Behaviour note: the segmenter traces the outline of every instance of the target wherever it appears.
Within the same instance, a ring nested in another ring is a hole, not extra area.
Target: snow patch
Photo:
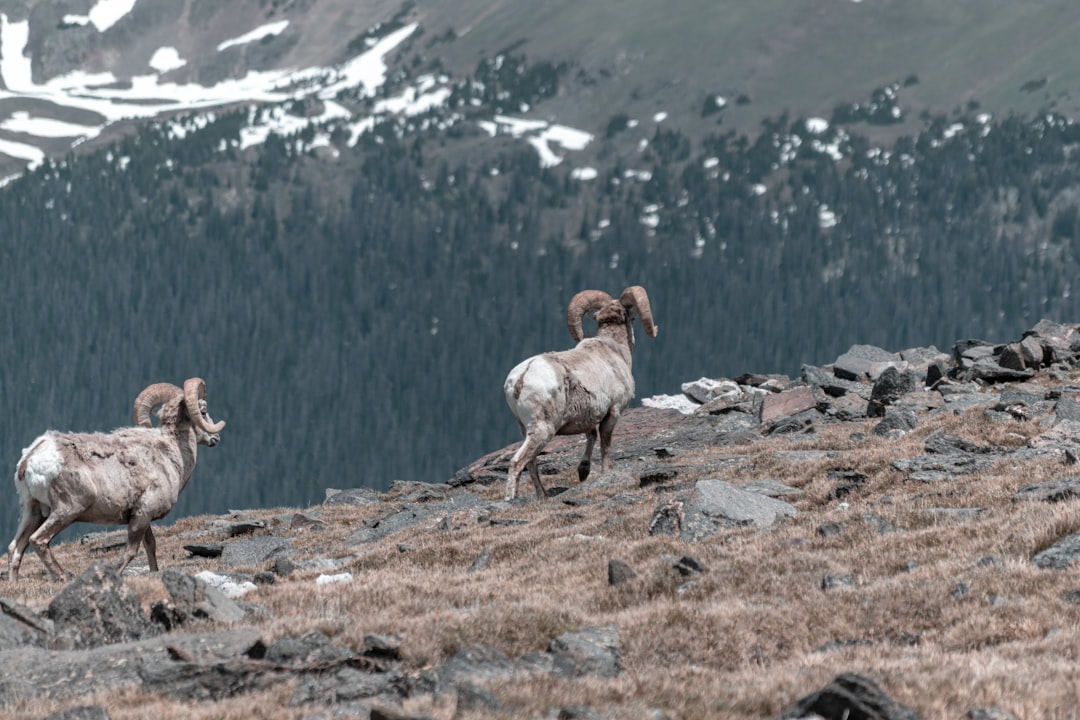
[[[278,35],[284,31],[289,24],[289,20],[284,20],[276,22],[265,24],[249,32],[237,37],[225,41],[219,44],[216,48],[219,52],[233,46],[247,44],[261,40],[266,37]]]
[[[240,597],[253,590],[257,589],[256,585],[249,581],[237,583],[231,578],[227,576],[217,574],[210,571],[201,571],[194,576],[207,584],[219,590],[228,597],[232,599]]]
[[[81,137],[90,134],[97,134],[101,127],[88,126],[66,122],[49,118],[35,117],[24,111],[15,111],[8,120],[0,121],[0,129],[32,135],[43,138]]]
[[[243,141],[245,146],[261,141],[272,132],[293,132],[316,122],[352,118],[351,114],[333,100],[339,91],[359,87],[369,98],[385,82],[387,69],[383,58],[417,29],[417,24],[407,25],[382,38],[363,54],[339,66],[251,72],[241,78],[227,80],[208,88],[197,84],[161,83],[158,74],[180,66],[185,62],[174,48],[160,48],[150,61],[157,72],[131,78],[130,88],[115,87],[116,79],[111,73],[90,74],[77,71],[36,84],[31,75],[31,58],[25,54],[29,37],[29,21],[11,22],[6,14],[0,12],[0,76],[6,89],[0,89],[0,99],[30,99],[94,113],[101,118],[100,124],[82,126],[13,115],[3,127],[42,138],[77,137],[73,145],[97,136],[108,125],[119,120],[153,118],[164,113],[174,113],[243,102],[280,103],[312,96],[314,86],[320,88],[315,96],[325,101],[326,110],[320,117],[297,118],[277,110],[258,117],[261,126],[248,129]],[[88,17],[99,29],[110,26],[130,11],[134,0],[99,3]],[[0,153],[27,161],[31,169],[44,159],[44,153],[28,144],[5,141]],[[409,113],[446,98],[440,90],[433,96],[419,95],[403,108]],[[371,117],[358,120],[351,127],[352,141],[375,124]],[[287,23],[265,25],[248,35],[253,37],[282,31]],[[318,135],[313,146],[328,144],[328,136]],[[65,20],[78,23],[78,16],[68,16]]]
[[[518,118],[498,114],[493,121],[479,121],[478,126],[493,137],[499,134],[508,134],[516,138],[524,138],[539,154],[541,167],[553,167],[561,163],[563,159],[551,148],[551,142],[566,150],[579,151],[585,148],[592,140],[592,134],[566,126],[548,123],[547,121]]]
[[[661,409],[673,409],[685,414],[693,414],[700,405],[691,400],[684,395],[656,395],[642,399],[642,406],[647,407]]]
[[[125,16],[130,13],[136,4],[136,0],[99,0],[89,12],[88,19],[101,33],[115,24]]]
[[[351,581],[353,578],[353,574],[346,572],[331,575],[325,574],[321,574],[317,577],[316,582],[317,585],[323,585],[347,582]]]
[[[162,47],[155,51],[149,62],[150,66],[161,74],[185,66],[187,61],[181,58],[177,49],[172,47]]]

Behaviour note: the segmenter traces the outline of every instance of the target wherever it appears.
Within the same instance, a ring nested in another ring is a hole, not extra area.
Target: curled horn
[[[632,286],[625,289],[620,297],[620,303],[627,308],[636,308],[638,314],[641,319],[644,330],[649,337],[656,338],[658,331],[658,326],[654,323],[649,298],[644,288],[640,286]]]
[[[585,337],[582,328],[582,321],[585,313],[612,301],[611,296],[600,290],[586,290],[578,293],[571,299],[567,311],[567,326],[570,333],[575,342],[579,342]]]
[[[134,403],[134,420],[136,425],[143,427],[153,427],[150,415],[153,408],[184,392],[178,387],[169,383],[156,383],[147,387],[139,394]]]
[[[200,406],[200,401],[206,399],[206,384],[201,378],[194,377],[185,381],[183,390],[185,405],[189,416],[194,424],[207,433],[218,433],[227,423],[220,421],[211,425],[203,415]]]

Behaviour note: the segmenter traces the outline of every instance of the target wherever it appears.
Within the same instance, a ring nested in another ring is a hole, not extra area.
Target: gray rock
[[[235,523],[229,525],[227,529],[227,534],[231,537],[238,537],[244,535],[249,535],[266,528],[266,523],[263,521],[243,521]]]
[[[860,420],[866,417],[868,406],[868,400],[858,395],[849,393],[828,401],[826,411],[827,415],[841,421],[853,421]]]
[[[398,635],[376,634],[366,634],[363,640],[363,655],[367,657],[379,658],[389,660],[400,660],[402,642],[402,638]]]
[[[1024,350],[1019,342],[1010,343],[1003,347],[999,355],[998,362],[1004,368],[1015,370],[1026,370],[1029,366]]]
[[[774,393],[764,396],[761,406],[759,419],[762,425],[769,425],[781,419],[798,415],[817,406],[817,401],[810,387],[805,385],[789,388],[779,393]]]
[[[368,707],[358,707],[354,710],[349,710],[346,704],[334,709],[333,717],[363,717],[363,712],[369,712],[369,720],[437,720],[431,716],[406,712],[399,708],[379,703],[375,703]],[[341,715],[336,712],[339,707],[347,714]]]
[[[815,408],[790,416],[783,417],[770,424],[764,432],[768,435],[779,435],[805,433],[810,433],[814,431],[815,423],[827,417]]]
[[[43,617],[26,607],[8,600],[0,599],[0,651],[26,646],[44,647],[53,633],[53,622],[47,618]]]
[[[466,682],[457,685],[457,697],[456,712],[459,716],[464,713],[483,712],[498,712],[502,710],[502,706],[492,692],[476,684]]]
[[[380,502],[379,493],[371,488],[357,488],[348,490],[330,489],[326,489],[324,505],[359,505],[374,504]]]
[[[886,436],[890,437],[906,433],[916,428],[918,424],[918,419],[913,411],[905,409],[896,409],[894,408],[885,413],[884,417],[873,429],[873,434],[880,436]]]
[[[968,711],[967,716],[967,720],[1020,720],[1020,718],[1012,713],[997,707],[989,707],[987,708],[973,708]]]
[[[623,584],[630,581],[635,578],[637,574],[630,565],[623,561],[618,559],[611,559],[608,565],[608,583],[612,586]]]
[[[900,358],[909,364],[911,367],[920,369],[925,372],[929,367],[937,363],[946,363],[950,360],[950,356],[937,348],[938,347],[932,345],[927,347],[911,348],[899,351]]]
[[[847,587],[851,587],[855,585],[855,580],[853,575],[849,574],[826,574],[822,577],[821,586],[821,590],[826,591],[833,590],[838,588]]]
[[[350,660],[355,656],[354,652],[347,648],[333,644],[324,634],[318,631],[311,631],[300,637],[282,637],[267,648],[263,659],[269,662],[297,667],[312,665],[318,666],[340,664]]]
[[[305,674],[293,694],[289,704],[293,706],[314,704],[335,705],[361,699],[380,697],[404,697],[407,681],[403,673],[397,669],[386,672],[368,672],[349,666],[340,666],[328,672]]]
[[[980,454],[959,452],[942,455],[924,455],[909,459],[894,460],[891,464],[893,468],[907,475],[909,480],[924,482],[934,482],[950,480],[958,476],[979,472],[990,467],[1005,456],[997,454]]]
[[[442,684],[455,685],[470,682],[485,682],[509,679],[513,673],[514,664],[500,649],[484,646],[470,646],[460,650],[446,663],[439,668],[439,679]]]
[[[583,705],[567,706],[560,709],[557,716],[558,720],[601,720],[601,715],[591,707]]]
[[[848,351],[837,358],[833,365],[834,374],[841,379],[852,380],[864,380],[869,378],[870,367],[874,363],[882,363],[895,362],[901,360],[900,356],[872,345],[853,345]]]
[[[983,357],[970,364],[965,371],[966,377],[991,383],[1016,381],[1029,379],[1035,376],[1035,370],[1019,370],[1003,367],[992,357]]]
[[[162,574],[162,583],[171,596],[176,619],[181,623],[193,618],[226,623],[237,622],[245,618],[245,612],[240,606],[216,588],[209,585],[203,580],[186,574],[175,568],[168,568]]]
[[[995,345],[982,340],[972,339],[958,341],[954,344],[952,354],[954,362],[960,367],[964,369],[968,368],[975,362],[981,359],[994,356]]]
[[[863,521],[872,528],[879,535],[890,534],[896,532],[895,526],[890,522],[884,518],[874,513],[867,513],[863,515]]]
[[[1028,446],[1035,449],[1070,448],[1080,447],[1080,421],[1066,419],[1058,421],[1053,427],[1037,436],[1031,438],[1028,442]]]
[[[868,404],[867,417],[881,417],[885,415],[886,408],[894,403],[902,396],[920,388],[922,383],[916,371],[908,371],[902,372],[894,367],[888,367],[878,378],[873,386]]]
[[[986,511],[982,508],[963,508],[941,507],[926,508],[922,513],[932,518],[936,524],[965,522],[976,518]]]
[[[273,537],[256,537],[230,542],[224,546],[221,556],[221,560],[224,565],[231,567],[238,567],[261,566],[279,557],[291,555],[293,551],[290,541],[286,539]]]
[[[818,367],[803,364],[800,373],[801,378],[808,386],[820,388],[826,395],[835,398],[851,395],[867,400],[871,391],[872,387],[869,383],[845,379],[837,376],[834,371],[830,372]]]
[[[918,715],[910,708],[890,698],[871,678],[855,673],[843,673],[824,687],[798,700],[795,705],[780,715],[778,720],[795,720],[815,716],[827,720],[918,720]]]
[[[928,435],[924,442],[924,448],[927,453],[936,454],[977,453],[985,453],[992,452],[993,448],[976,444],[963,438],[945,433],[938,429]]]
[[[780,518],[794,515],[796,511],[793,506],[785,502],[743,490],[736,486],[720,480],[702,480],[695,484],[695,492],[684,501],[680,538],[687,541],[698,541],[711,536],[721,529],[740,527],[768,528]]]
[[[182,657],[207,664],[202,673],[212,672],[215,664],[240,658],[247,660],[246,653],[260,642],[255,630],[245,629],[219,633],[191,634],[174,637],[159,637],[81,650],[46,650],[39,648],[24,648],[0,652],[0,663],[6,669],[0,675],[0,706],[16,701],[44,697],[54,701],[62,701],[119,689],[140,687],[150,693],[163,688],[185,663],[176,659]]]
[[[685,515],[685,503],[680,500],[672,500],[661,504],[654,512],[649,527],[649,536],[662,535],[677,535],[681,532]]]
[[[840,535],[844,529],[844,524],[839,522],[831,521],[820,524],[816,529],[816,533],[819,537],[826,538]]]
[[[756,493],[768,497],[781,499],[796,500],[801,498],[805,495],[805,491],[799,488],[791,487],[776,479],[768,478],[764,478],[751,481],[739,486],[743,490]]]
[[[48,617],[54,624],[54,645],[65,648],[88,648],[151,637],[157,633],[157,628],[144,613],[139,598],[123,581],[113,566],[99,563],[90,567],[62,589],[54,598],[48,608]]]
[[[672,557],[671,560],[673,569],[683,576],[690,576],[704,573],[708,570],[698,559],[688,555],[676,558]]]
[[[614,625],[602,627],[587,627],[577,632],[565,633],[553,639],[547,651],[554,657],[556,673],[564,677],[573,678],[590,675],[606,678],[616,677],[622,669],[619,650],[618,631]]]
[[[1024,333],[1024,339],[1035,339],[1043,349],[1043,360],[1045,364],[1049,365],[1059,362],[1067,362],[1075,356],[1073,346],[1077,341],[1077,332],[1074,327],[1045,319],[1042,319],[1031,329]]]
[[[698,403],[704,404],[722,397],[740,396],[742,391],[738,384],[730,380],[716,380],[703,377],[696,381],[683,383],[681,389],[684,394]]]
[[[1070,567],[1080,556],[1080,532],[1076,532],[1059,540],[1049,547],[1035,555],[1032,560],[1036,566],[1046,569],[1064,569]]]
[[[1073,476],[1022,486],[1011,498],[1013,502],[1036,501],[1055,503],[1080,497],[1080,476]]]
[[[194,557],[216,558],[221,556],[224,546],[220,544],[189,544],[183,546],[183,549],[190,553]]]
[[[1080,422],[1080,402],[1077,402],[1076,395],[1062,395],[1056,402],[1054,410],[1058,421],[1067,420],[1075,422]]]
[[[473,573],[481,571],[487,568],[492,552],[492,546],[485,546],[469,566],[466,572]]]
[[[46,716],[40,720],[111,720],[107,710],[99,706],[84,705],[72,708]]]

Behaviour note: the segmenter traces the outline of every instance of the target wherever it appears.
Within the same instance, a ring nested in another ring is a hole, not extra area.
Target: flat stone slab
[[[837,377],[848,380],[864,380],[870,377],[871,366],[880,363],[900,362],[901,358],[898,354],[887,351],[879,347],[870,345],[853,345],[849,350],[837,358],[833,365],[833,372]]]
[[[781,418],[793,416],[799,413],[816,407],[817,403],[812,390],[809,386],[800,386],[764,396],[761,406],[760,423],[767,425]]]
[[[685,501],[680,534],[681,539],[688,541],[698,541],[711,536],[720,530],[741,527],[768,528],[783,517],[793,516],[797,511],[789,503],[746,490],[721,480],[703,480],[696,483],[693,495]]]
[[[1075,476],[1066,478],[1061,478],[1045,482],[1029,484],[1019,489],[1011,498],[1013,502],[1038,501],[1053,503],[1074,499],[1080,496],[1080,477]]]

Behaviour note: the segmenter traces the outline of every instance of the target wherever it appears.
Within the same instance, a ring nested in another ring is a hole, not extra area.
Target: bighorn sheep
[[[643,287],[633,286],[624,290],[618,301],[598,289],[582,291],[572,298],[567,311],[567,325],[572,338],[579,343],[570,350],[541,354],[525,360],[511,370],[504,384],[504,392],[523,437],[522,443],[511,459],[505,497],[511,501],[515,496],[519,479],[526,465],[540,499],[547,494],[540,480],[536,458],[555,435],[586,434],[585,453],[577,468],[580,482],[589,475],[592,453],[597,435],[600,439],[602,471],[610,470],[609,450],[613,431],[622,411],[633,397],[635,385],[631,370],[634,341],[632,322],[634,315],[639,315],[647,336],[656,337],[659,328],[654,324],[648,297]],[[594,316],[598,325],[597,337],[584,338],[581,321],[587,312]]]
[[[120,428],[110,433],[63,433],[49,431],[34,440],[21,456],[14,478],[20,501],[20,523],[15,537],[9,545],[9,579],[16,582],[23,554],[30,543],[51,574],[62,579],[64,572],[51,552],[50,542],[61,531],[76,521],[98,524],[128,524],[126,553],[117,570],[122,571],[137,554],[140,544],[145,545],[150,571],[157,571],[156,544],[150,522],[165,516],[175,505],[196,464],[197,445],[216,446],[224,421],[214,423],[206,409],[206,386],[201,378],[190,378],[182,389],[168,383],[154,383],[141,392],[134,403],[135,427]],[[151,410],[161,404],[159,427],[154,428],[150,419]]]

